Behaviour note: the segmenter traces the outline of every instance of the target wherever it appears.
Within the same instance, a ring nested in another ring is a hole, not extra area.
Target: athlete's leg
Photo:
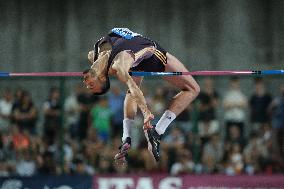
[[[156,129],[159,134],[163,134],[168,126],[175,118],[177,116],[196,98],[200,91],[199,85],[197,83],[193,77],[189,75],[183,75],[179,76],[170,76],[164,77],[164,79],[181,90],[176,96],[174,96],[168,108],[165,112],[164,114],[157,124],[157,125]],[[188,72],[188,71],[182,63],[176,58],[172,55],[168,53],[167,54],[167,63],[165,67],[165,71],[168,72]]]
[[[170,124],[176,117],[178,115],[196,98],[200,90],[199,86],[192,76],[175,76],[173,77],[165,77],[164,79],[171,83],[173,85],[181,89],[181,92],[176,95],[171,102],[168,108],[164,113],[158,122],[155,128],[148,129],[145,133],[145,135],[148,141],[148,149],[153,155],[157,162],[160,158],[159,149],[161,136],[165,131]],[[176,58],[168,53],[167,54],[167,63],[164,71],[173,72],[186,72],[188,71],[182,63]]]
[[[134,124],[134,118],[137,112],[137,105],[136,103],[131,96],[129,92],[127,92],[125,97],[124,106],[124,112],[123,129],[122,144],[119,151],[115,156],[115,161],[116,159],[117,163],[125,163],[126,161],[125,157],[127,156],[127,153],[131,146],[131,140],[130,131]],[[133,77],[133,79],[138,86],[141,84],[143,78],[141,77]]]
[[[124,114],[123,129],[123,133],[122,140],[124,140],[127,138],[125,137],[130,137],[130,131],[131,127],[134,123],[134,117],[136,116],[137,110],[137,104],[133,98],[131,96],[129,92],[130,91],[127,91],[124,102]],[[136,84],[139,86],[141,85],[143,78],[141,77],[132,77]]]
[[[164,77],[165,80],[182,90],[182,91],[175,96],[171,102],[169,108],[169,110],[173,112],[177,115],[178,115],[195,99],[198,95],[200,91],[200,87],[199,86],[193,77],[189,75],[180,75],[182,76],[177,76],[169,77],[171,76]],[[166,72],[188,72],[188,71],[182,63],[176,58],[172,55],[168,53],[167,54],[167,63],[165,69]]]
[[[150,122],[150,121],[154,119],[154,116],[149,109],[142,91],[141,90],[130,76],[128,72],[129,72],[130,68],[137,64],[138,63],[142,60],[148,57],[153,54],[153,50],[156,50],[152,47],[148,47],[143,49],[142,49],[136,53],[132,53],[134,52],[128,50],[120,52],[120,53],[116,55],[112,68],[115,72],[118,79],[122,82],[126,84],[131,93],[132,98],[135,100],[143,115],[144,121],[144,128],[151,128],[152,126]]]

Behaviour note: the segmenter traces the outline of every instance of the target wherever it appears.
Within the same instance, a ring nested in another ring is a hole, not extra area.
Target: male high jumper
[[[196,98],[200,91],[199,86],[192,76],[188,75],[172,76],[166,76],[162,78],[181,90],[173,99],[157,123],[154,128],[150,123],[155,117],[148,108],[142,92],[139,87],[142,81],[143,77],[133,77],[128,73],[132,71],[155,72],[186,72],[188,71],[182,63],[175,57],[166,51],[158,44],[154,41],[145,37],[126,28],[113,28],[108,34],[100,39],[95,45],[93,50],[89,52],[88,59],[92,65],[90,69],[84,71],[84,82],[88,89],[99,95],[106,93],[110,87],[109,75],[115,76],[123,83],[127,85],[128,89],[125,97],[122,144],[118,153],[115,157],[115,160],[124,160],[131,145],[130,129],[134,123],[134,118],[137,112],[137,105],[140,109],[144,118],[144,132],[148,142],[148,148],[157,162],[160,159],[159,148],[161,136],[173,120]]]

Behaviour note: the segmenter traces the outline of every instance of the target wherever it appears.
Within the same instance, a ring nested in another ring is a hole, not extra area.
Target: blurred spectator
[[[74,159],[73,164],[73,171],[71,171],[75,174],[80,175],[93,175],[95,172],[94,168],[93,168],[89,165],[88,165],[81,154],[78,154],[76,158]]]
[[[240,146],[242,150],[246,143],[245,138],[241,136],[241,132],[239,127],[236,125],[232,125],[229,129],[228,137],[225,139],[226,145],[229,145],[229,149],[232,144],[236,143],[240,145]]]
[[[149,172],[153,171],[157,169],[157,165],[154,160],[152,155],[149,152],[148,148],[148,144],[145,138],[141,139],[137,148],[132,155],[132,153],[129,154],[131,158],[132,156],[134,157],[132,159],[136,160],[134,165],[132,160],[130,166],[132,167],[134,166],[138,166],[141,168],[140,166],[143,166],[144,170]],[[166,160],[164,159],[166,154],[164,154],[161,158],[161,164],[167,164]],[[138,157],[139,160],[137,162],[137,155]],[[130,152],[132,152],[131,150]],[[138,155],[136,154],[140,154]],[[142,160],[142,164],[141,162]]]
[[[163,141],[161,141],[163,150],[164,150],[167,155],[168,159],[167,166],[169,170],[167,171],[170,171],[172,165],[177,159],[177,149],[181,149],[185,142],[185,136],[181,129],[180,129],[177,127],[172,127],[169,134],[165,136]]]
[[[189,150],[183,148],[179,150],[177,154],[178,155],[177,160],[172,166],[170,172],[171,175],[179,175],[193,173],[194,169],[194,162],[192,160],[192,156]]]
[[[191,152],[193,160],[196,165],[200,163],[202,158],[201,157],[202,152],[201,141],[200,136],[197,134],[192,132],[188,132],[185,137],[185,141],[184,145],[187,150],[191,151]]]
[[[7,147],[6,147],[4,142],[4,138],[1,132],[0,133],[0,177],[7,176],[9,176],[10,172],[9,174],[9,166],[7,162],[7,160],[10,158],[7,155]]]
[[[239,78],[235,77],[231,77],[228,91],[225,94],[223,103],[224,105],[225,111],[224,116],[226,128],[226,136],[228,136],[228,131],[231,126],[234,125],[238,126],[240,129],[241,135],[243,138],[244,134],[244,127],[246,115],[247,102],[247,98],[242,92],[240,89],[240,85]]]
[[[5,168],[10,169],[9,171],[11,171],[11,167],[13,167],[14,163],[15,163],[17,150],[24,149],[20,147],[16,149],[15,144],[17,143],[14,143],[15,135],[14,135],[17,131],[19,134],[19,130],[15,125],[11,126],[8,134],[2,135],[0,132],[1,146],[1,157],[0,162],[3,161],[5,162],[4,165]],[[28,139],[28,145],[25,144],[26,142],[25,143],[24,141],[24,145],[19,145],[22,146],[29,146],[30,143]],[[14,129],[15,128],[18,130],[14,131]]]
[[[28,148],[30,152],[34,153],[32,154],[34,155],[38,155],[45,150],[45,147],[41,136],[40,135],[36,135],[32,136],[33,135],[29,136],[29,142],[30,140],[29,148]]]
[[[97,169],[98,173],[103,174],[109,173],[113,173],[115,171],[113,165],[113,156],[111,156],[108,150],[104,149],[103,153],[99,156],[99,161]]]
[[[95,106],[91,109],[91,114],[90,112],[91,118],[91,123],[92,127],[96,129],[98,137],[105,143],[108,143],[109,141],[110,135],[111,129],[110,131],[111,125],[111,118],[112,114],[111,110],[108,106],[108,102],[106,98],[104,97],[100,99],[97,105],[93,105]]]
[[[108,96],[108,104],[112,112],[111,125],[112,137],[116,137],[114,136],[117,135],[121,136],[122,132],[122,128],[123,128],[122,124],[123,118],[123,107],[125,94],[124,93],[118,86],[113,86],[115,87],[112,87],[111,91]]]
[[[270,94],[266,92],[264,83],[262,79],[263,78],[256,78],[254,84],[254,88],[255,86],[254,92],[250,98],[249,102],[250,108],[250,120],[252,124],[252,130],[255,131],[259,130],[263,125],[268,123],[270,120],[268,119],[270,119],[268,111],[269,106],[272,100],[272,98]]]
[[[26,149],[28,149],[29,145],[30,145],[30,138],[28,134],[27,130],[24,130],[24,132],[20,132],[19,128],[17,126],[13,126],[12,129],[12,142],[14,150],[18,151]]]
[[[1,161],[0,164],[0,177],[9,177],[10,175],[9,167],[7,163]]]
[[[88,124],[88,120],[90,112],[90,111],[93,106],[98,100],[99,99],[98,96],[94,95],[91,91],[85,88],[80,92],[80,93],[78,96],[79,108],[80,112],[79,121],[79,129],[77,134],[80,141],[86,138],[87,134]]]
[[[16,168],[16,174],[19,176],[33,176],[36,172],[36,163],[32,156],[32,155],[29,150],[25,149],[27,150],[22,150],[17,153],[19,153],[17,158],[18,158],[17,160],[15,170]]]
[[[11,90],[9,89],[4,89],[3,94],[0,100],[0,131],[3,133],[7,133],[9,128],[11,116],[12,111],[13,99],[13,95]]]
[[[150,104],[152,112],[157,118],[161,116],[165,109],[167,104],[166,105],[165,94],[164,89],[162,87],[158,86],[159,87],[156,87],[152,98],[151,105]]]
[[[46,174],[51,174],[55,175],[57,173],[56,170],[56,164],[53,157],[53,153],[48,151],[43,152],[45,153],[40,154],[37,158],[38,173],[41,174],[45,175]]]
[[[1,131],[0,134],[0,162],[5,160],[5,149],[3,136]]]
[[[19,88],[17,88],[14,94],[14,100],[12,108],[12,113],[16,107],[17,109],[17,107],[19,104],[23,94],[25,91],[23,89]],[[12,120],[14,121],[13,118]]]
[[[279,96],[274,99],[272,103],[270,108],[271,108],[273,112],[272,117],[272,124],[273,132],[274,144],[276,148],[283,160],[284,154],[284,84],[282,84],[280,88],[280,92]]]
[[[223,173],[234,175],[243,173],[252,174],[265,173],[269,174],[276,173],[283,173],[284,167],[283,155],[279,152],[283,144],[282,109],[284,89],[278,97],[274,99],[269,110],[270,115],[273,119],[272,124],[267,116],[268,121],[262,123],[257,133],[253,132],[246,139],[241,133],[241,127],[235,122],[229,126],[224,139],[220,137],[219,132],[209,132],[208,126],[199,134],[194,126],[191,130],[190,123],[190,114],[193,106],[188,108],[186,113],[178,117],[176,123],[163,138],[161,148],[161,160],[157,165],[147,148],[147,142],[144,137],[141,125],[143,121],[140,115],[137,116],[135,126],[131,133],[138,140],[133,141],[132,148],[129,153],[127,166],[118,166],[112,161],[121,143],[121,136],[115,134],[111,137],[111,132],[118,133],[112,125],[121,123],[122,104],[124,96],[119,96],[119,89],[115,89],[106,101],[104,97],[100,100],[92,94],[77,86],[74,91],[65,101],[64,108],[67,115],[66,124],[70,125],[75,124],[78,119],[78,129],[73,130],[74,139],[67,133],[61,136],[63,140],[56,139],[51,141],[46,140],[51,136],[42,137],[36,133],[32,135],[25,129],[20,131],[17,125],[19,118],[16,113],[23,106],[22,102],[26,93],[22,90],[17,90],[17,96],[14,101],[12,109],[12,123],[6,133],[0,132],[0,175],[4,176],[21,175],[27,176],[39,174],[69,174],[92,175],[96,173],[130,173],[135,174],[148,172],[168,172],[174,175],[186,174],[217,173]],[[201,94],[199,110],[201,118],[199,124],[204,117],[214,116],[216,108],[211,106],[212,83],[210,79],[204,81],[204,90]],[[145,97],[154,107],[157,116],[168,93],[172,93],[175,89],[159,87],[154,94],[150,89]],[[257,112],[251,114],[251,118],[258,114],[258,119],[262,113],[258,112],[261,107],[257,108],[264,101],[263,90],[263,82],[257,79],[255,92],[250,101],[251,111]],[[49,111],[59,113],[58,122],[54,120],[49,123],[60,124],[60,113],[59,92],[46,101],[44,107]],[[218,99],[216,93],[213,97],[216,104]],[[94,114],[97,120],[96,125],[93,118]],[[60,133],[56,126],[54,132]],[[111,115],[118,117],[111,120]],[[90,125],[91,117],[94,125]],[[202,136],[204,144],[202,146],[201,138]],[[240,108],[244,113],[245,107]],[[236,93],[240,95],[239,88]],[[46,112],[42,111],[47,118]],[[208,137],[208,141],[203,139]]]
[[[209,142],[204,146],[202,156],[203,168],[203,172],[206,173],[216,173],[221,170],[219,166],[222,160],[223,156],[223,148],[224,150],[223,144],[219,135],[220,134],[215,134],[211,135]]]
[[[91,127],[88,130],[86,139],[82,142],[82,150],[81,150],[84,156],[84,157],[88,159],[90,164],[95,165],[97,165],[99,157],[102,151],[105,147],[105,145],[101,139],[98,136],[95,128]]]
[[[71,139],[68,138],[69,135],[65,135],[64,140],[62,145],[59,141],[57,144],[56,149],[54,149],[54,159],[55,157],[56,164],[60,164],[61,166],[59,170],[57,170],[57,172],[62,173],[62,172],[66,174],[70,173],[71,170],[70,169],[72,166],[72,162],[76,153],[72,150],[74,150],[73,148]]]
[[[37,111],[36,107],[35,107],[30,94],[29,93],[25,91],[26,92],[23,92],[21,97],[17,105],[13,111],[13,115],[15,122],[18,126],[20,130],[21,131],[26,130],[31,134],[35,134],[36,132],[36,125],[37,115]]]
[[[181,129],[180,129],[176,127],[172,127],[170,132],[166,137],[165,135],[164,142],[164,147],[168,148],[171,147],[176,147],[178,148],[182,146],[185,142],[185,138],[184,134]]]
[[[238,143],[234,143],[231,147],[229,151],[228,161],[226,163],[225,169],[225,173],[229,175],[238,175],[242,173],[244,166],[244,162],[242,154],[240,145]]]
[[[279,154],[279,151],[275,150],[274,137],[272,133],[272,129],[270,125],[266,123],[262,129],[259,145],[262,147],[260,148],[264,148],[266,153],[265,152],[261,158],[260,158],[257,166],[260,167],[261,171],[268,174],[283,172],[284,168],[284,164],[283,157],[282,158]]]
[[[225,139],[223,160],[224,162],[228,162],[230,158],[230,154],[233,147],[236,143],[241,149],[241,150],[243,149],[246,143],[245,138],[241,136],[240,129],[238,126],[234,125],[232,125],[229,129],[228,137]]]
[[[69,131],[72,138],[75,138],[77,134],[79,126],[79,121],[80,111],[79,107],[78,96],[81,92],[82,88],[80,85],[76,85],[74,88],[74,89],[70,94],[65,100],[64,104],[65,120],[65,128]]]
[[[267,152],[266,146],[262,144],[256,133],[252,132],[249,138],[249,141],[245,148],[243,153],[244,155],[245,168],[245,172],[248,174],[253,174],[259,172],[260,168],[260,160],[265,158],[268,155]]]
[[[45,138],[48,142],[50,144],[54,143],[54,142],[56,135],[56,134],[60,133],[58,131],[60,130],[61,124],[60,116],[61,112],[60,95],[59,89],[55,87],[51,87],[53,88],[50,88],[48,99],[44,102],[43,106],[44,118],[44,136]]]
[[[219,123],[216,118],[216,108],[218,104],[219,95],[216,91],[215,89],[213,80],[210,78],[205,78],[204,81],[204,85],[198,97],[199,102],[198,111],[198,129],[199,133],[204,144],[209,139],[211,135],[219,131]]]
[[[179,127],[183,132],[187,132],[186,133],[191,131],[192,129],[191,117],[190,112],[191,114],[191,109],[192,107],[190,106],[188,107],[182,112],[178,115],[175,121],[177,127]]]

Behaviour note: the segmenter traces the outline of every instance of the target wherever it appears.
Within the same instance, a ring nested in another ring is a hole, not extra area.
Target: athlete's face
[[[98,93],[102,91],[102,87],[104,82],[101,81],[98,77],[94,76],[91,73],[87,72],[89,73],[85,73],[83,77],[84,77],[83,82],[89,90],[90,90],[94,93]]]

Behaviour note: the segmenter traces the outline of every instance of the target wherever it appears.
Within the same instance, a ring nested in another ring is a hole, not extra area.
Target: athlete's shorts
[[[165,71],[165,66],[167,63],[166,53],[167,53],[163,48],[156,43],[156,49],[155,53],[147,57],[147,56],[138,62],[135,62],[136,66],[133,67],[129,70],[133,71],[137,71],[154,72],[161,72]]]

